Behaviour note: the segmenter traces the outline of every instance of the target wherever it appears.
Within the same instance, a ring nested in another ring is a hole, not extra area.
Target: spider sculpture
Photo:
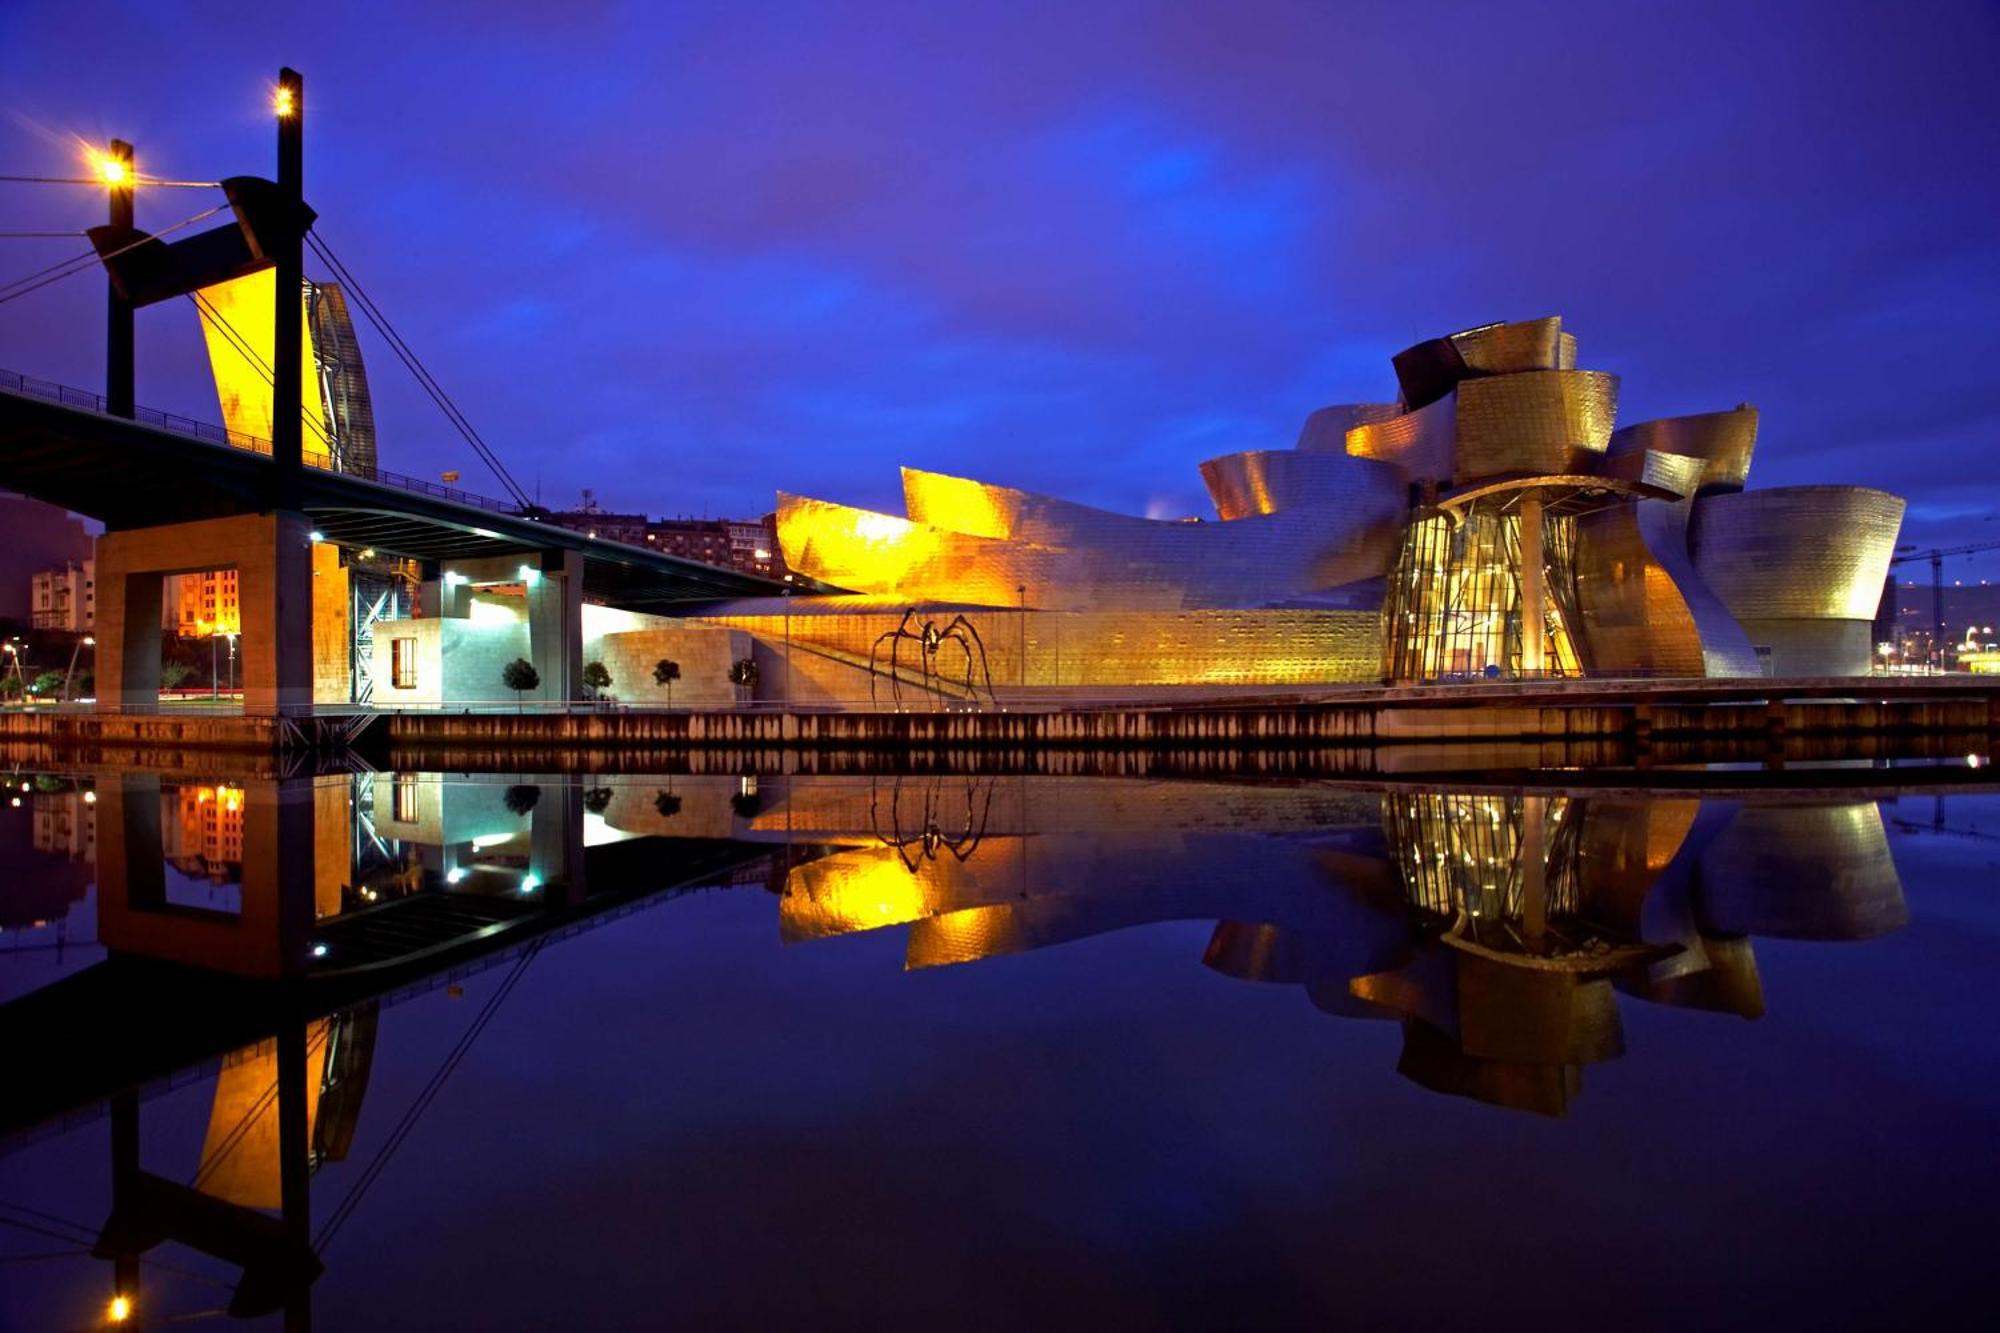
[[[975,663],[989,700],[994,694],[983,641],[973,625],[964,615],[956,615],[940,629],[934,620],[925,619],[919,628],[910,628],[917,610],[907,609],[897,627],[880,635],[870,649],[870,702],[877,701],[877,663],[886,642],[889,660],[887,674],[894,703],[901,706],[900,652],[905,641],[915,645],[924,688],[934,701],[941,695],[940,684],[945,678],[939,669],[938,657],[946,643],[955,643],[964,656],[964,686],[967,696],[976,701],[980,690],[975,680]]]
[[[938,823],[942,784],[934,781],[925,789],[921,828],[907,836],[902,832],[901,809],[902,782],[899,778],[892,786],[890,804],[890,832],[883,832],[877,804],[878,790],[871,782],[870,814],[872,827],[879,842],[894,849],[909,872],[915,873],[921,861],[936,861],[940,850],[948,851],[958,862],[966,862],[977,849],[985,834],[993,797],[993,786],[989,781],[984,787],[984,798],[975,815],[974,783],[968,782],[965,789],[965,806],[962,830],[955,836],[948,836]]]

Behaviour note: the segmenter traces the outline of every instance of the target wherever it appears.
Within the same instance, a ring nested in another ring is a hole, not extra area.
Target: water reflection
[[[25,874],[0,899],[9,927],[67,920],[93,879],[100,959],[0,1005],[0,1036],[22,1073],[0,1089],[0,1133],[17,1145],[99,1111],[109,1116],[113,1197],[89,1249],[110,1267],[109,1295],[138,1301],[145,1255],[172,1239],[236,1268],[232,1314],[280,1312],[302,1328],[323,1252],[453,1066],[447,1063],[409,1106],[367,1106],[376,1042],[400,998],[484,967],[511,969],[472,1029],[475,1036],[537,949],[680,894],[718,886],[771,895],[779,940],[799,945],[901,927],[906,969],[960,966],[1164,921],[1212,922],[1200,962],[1241,982],[1290,987],[1329,1019],[1399,1023],[1398,1074],[1429,1091],[1555,1116],[1582,1093],[1584,1068],[1625,1053],[1620,999],[1758,1018],[1765,1009],[1755,939],[1858,940],[1897,929],[1908,915],[1875,795],[1401,787],[1027,778],[465,777],[412,773],[217,780],[105,771],[21,779],[32,819],[0,824]],[[166,1162],[140,1152],[143,1097],[192,1076],[213,1079],[206,1127],[193,1160]],[[401,1119],[368,1163],[347,1161],[363,1112]],[[312,1227],[315,1178],[330,1167],[346,1175],[340,1202]]]
[[[1257,796],[1254,824],[1237,805],[1244,793],[1198,785],[1110,784],[1010,792],[1004,779],[936,781],[923,788],[920,833],[884,832],[880,808],[905,809],[904,784],[868,784],[870,845],[850,846],[791,868],[780,903],[780,927],[789,941],[906,925],[908,968],[962,964],[1160,921],[1214,919],[1204,964],[1243,981],[1297,986],[1329,1016],[1400,1021],[1405,1039],[1399,1073],[1434,1091],[1555,1115],[1581,1090],[1581,1068],[1624,1053],[1616,996],[1757,1018],[1764,1010],[1752,939],[1861,940],[1901,926],[1907,915],[1877,802],[1865,797],[1754,801],[1626,793],[1268,790]],[[852,789],[803,789],[785,814],[789,824],[837,846],[853,838]],[[936,822],[939,809],[961,812],[952,837]]]

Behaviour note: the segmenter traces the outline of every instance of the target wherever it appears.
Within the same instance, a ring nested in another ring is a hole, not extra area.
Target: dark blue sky
[[[1304,414],[1324,403],[1392,397],[1388,355],[1416,339],[1490,320],[1563,313],[1587,363],[1624,376],[1623,420],[1755,402],[1765,413],[1753,485],[1855,480],[1910,496],[1909,540],[2000,537],[2000,322],[2000,9],[1984,3],[1466,4],[649,4],[501,2],[311,6],[264,32],[269,5],[10,3],[0,6],[0,172],[70,171],[74,137],[134,139],[146,171],[182,178],[272,170],[268,82],[286,61],[308,77],[308,190],[323,231],[523,480],[560,505],[592,485],[607,504],[661,512],[760,513],[778,487],[896,508],[898,462],[975,475],[1137,512],[1203,512],[1196,462],[1232,450],[1289,445]],[[102,380],[97,279],[84,276],[0,308],[0,365],[88,386]],[[378,343],[368,341],[387,466],[495,489]],[[141,401],[215,418],[191,307],[141,314]],[[0,229],[83,226],[102,204],[88,192],[0,184]],[[0,282],[63,256],[71,242],[2,240]],[[198,192],[162,191],[141,200],[141,222],[161,226],[195,210]]]

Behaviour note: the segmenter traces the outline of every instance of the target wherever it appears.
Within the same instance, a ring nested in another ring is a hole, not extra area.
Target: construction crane
[[[1925,550],[1917,550],[1912,547],[1898,547],[1902,553],[1891,558],[1890,566],[1924,560],[1929,562],[1932,575],[1933,629],[1932,649],[1940,669],[1944,667],[1945,623],[1943,601],[1942,567],[1944,558],[2000,549],[2000,539]]]

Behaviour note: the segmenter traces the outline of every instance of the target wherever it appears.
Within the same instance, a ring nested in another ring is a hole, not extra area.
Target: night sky
[[[529,488],[561,507],[592,486],[608,508],[719,515],[763,513],[779,488],[899,510],[898,463],[981,477],[1156,516],[1208,512],[1194,465],[1223,452],[1290,445],[1305,414],[1322,404],[1393,397],[1388,355],[1416,340],[1478,323],[1562,313],[1588,365],[1623,375],[1622,421],[1755,403],[1765,414],[1752,485],[1842,481],[1881,485],[1913,500],[1906,541],[2000,539],[2000,320],[2000,9],[1990,3],[1454,4],[1331,3],[651,4],[496,2],[284,6],[7,0],[0,8],[0,173],[74,173],[77,138],[135,140],[142,170],[171,178],[273,172],[269,85],[282,62],[307,76],[307,190],[322,231]],[[0,366],[92,388],[102,384],[101,281],[90,273],[0,307]],[[499,491],[367,329],[384,466]],[[217,419],[193,309],[182,302],[140,314],[140,402]],[[81,227],[102,219],[95,191],[0,184],[0,230]],[[77,241],[3,239],[0,283],[82,248]],[[140,225],[165,226],[220,196],[166,189],[141,196]]]

